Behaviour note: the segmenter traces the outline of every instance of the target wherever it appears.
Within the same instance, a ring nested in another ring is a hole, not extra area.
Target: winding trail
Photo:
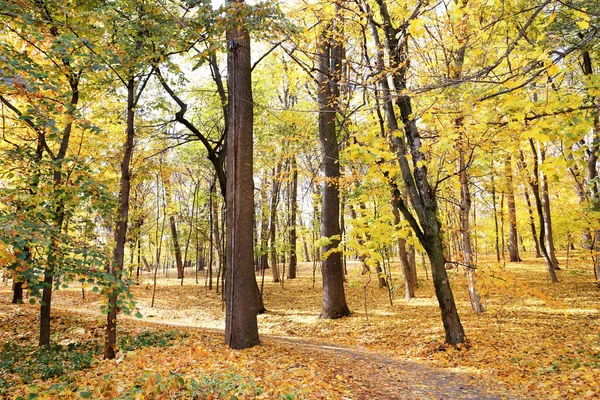
[[[367,349],[345,347],[330,343],[325,343],[303,338],[261,334],[261,340],[263,344],[276,343],[290,352],[300,352],[307,354],[323,367],[334,371],[341,381],[352,389],[351,393],[340,398],[346,400],[396,399],[401,400],[460,400],[483,400],[520,399],[516,395],[499,386],[487,387],[470,379],[468,375],[446,369],[432,367],[420,362],[402,360]],[[210,327],[175,323],[158,320],[149,321],[145,320],[148,324],[184,328],[223,334],[223,330]],[[302,368],[304,365],[292,365],[291,367]]]
[[[263,340],[270,340],[282,342],[292,350],[296,350],[300,346],[303,352],[311,352],[323,359],[325,353],[330,355],[332,367],[337,369],[336,373],[340,375],[345,382],[352,382],[353,393],[347,399],[405,399],[409,400],[424,399],[480,399],[484,400],[515,399],[515,396],[496,387],[493,391],[482,386],[471,383],[465,375],[443,369],[430,367],[422,363],[401,360],[369,350],[357,349],[317,343],[309,340],[293,338],[272,336],[263,336]]]

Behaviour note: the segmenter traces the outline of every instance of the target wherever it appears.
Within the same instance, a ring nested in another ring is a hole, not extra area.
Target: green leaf
[[[80,394],[81,398],[86,399],[87,399],[91,398],[92,394],[92,392],[88,391],[82,391],[84,392],[80,392]]]

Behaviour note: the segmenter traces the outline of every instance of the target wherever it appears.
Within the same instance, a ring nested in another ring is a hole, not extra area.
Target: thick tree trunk
[[[135,80],[133,76],[128,79],[127,86],[128,95],[127,102],[127,126],[123,157],[121,164],[120,194],[119,197],[119,213],[115,228],[115,247],[113,255],[113,264],[110,269],[110,273],[114,277],[113,286],[109,289],[107,309],[108,307],[106,334],[106,340],[104,350],[104,359],[111,359],[115,358],[116,351],[117,321],[117,315],[118,309],[117,304],[119,289],[116,284],[120,281],[124,265],[124,258],[129,208],[130,188],[130,164],[133,152],[134,128],[135,106]]]
[[[509,219],[509,256],[511,262],[520,262],[521,260],[519,254],[518,243],[518,236],[516,214],[516,205],[515,200],[511,158],[510,156],[506,159],[505,172],[507,181],[507,200]]]
[[[319,134],[321,150],[323,157],[321,168],[323,177],[322,192],[321,236],[329,241],[322,247],[323,255],[322,265],[323,293],[323,305],[320,317],[332,319],[346,316],[350,314],[345,298],[344,283],[341,254],[339,248],[341,231],[339,223],[340,211],[339,180],[341,175],[339,161],[339,149],[336,125],[336,103],[340,94],[338,84],[341,70],[342,54],[341,44],[338,38],[331,38],[332,32],[339,32],[341,22],[336,15],[329,30],[323,30],[318,46],[318,56],[319,70],[317,78],[319,83],[318,101],[319,115]],[[338,8],[336,3],[336,13]]]
[[[257,320],[257,305],[259,293],[253,266],[254,189],[253,178],[253,106],[251,72],[250,36],[246,28],[240,24],[227,32],[227,42],[229,46],[228,64],[229,116],[227,139],[227,194],[226,287],[226,315],[225,342],[230,348],[237,349],[249,348],[259,344]],[[235,1],[242,4],[243,0]]]
[[[298,172],[295,158],[293,155],[291,163],[292,178],[290,192],[290,217],[289,240],[290,247],[289,260],[289,266],[287,276],[288,279],[295,279],[297,272],[297,232],[296,228],[297,206],[297,196]]]
[[[21,281],[13,281],[13,297],[11,301],[12,304],[22,304],[23,302],[23,282]]]

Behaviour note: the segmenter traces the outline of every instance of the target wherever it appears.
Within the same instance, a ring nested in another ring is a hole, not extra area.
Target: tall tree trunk
[[[538,242],[540,247],[541,252],[546,262],[549,275],[553,283],[558,282],[558,279],[556,273],[556,266],[554,265],[545,245],[545,235],[546,231],[544,227],[544,218],[543,207],[540,193],[539,176],[539,167],[537,151],[532,138],[528,140],[533,154],[533,176],[529,178],[535,201],[540,226]]]
[[[119,202],[119,215],[115,225],[115,247],[113,255],[113,264],[109,270],[114,279],[108,293],[108,309],[106,333],[106,340],[104,350],[104,359],[115,359],[116,349],[117,325],[117,314],[118,310],[117,303],[118,297],[120,290],[117,284],[121,283],[121,277],[124,265],[124,258],[129,208],[130,190],[130,165],[133,151],[134,129],[134,122],[136,101],[135,96],[135,79],[132,75],[128,80],[127,85],[127,118],[126,139],[124,145],[124,149],[123,158],[121,164],[121,171]]]
[[[323,159],[321,168],[323,177],[322,192],[321,236],[329,241],[322,247],[323,257],[321,270],[323,282],[323,304],[320,317],[332,319],[347,316],[350,312],[346,303],[344,287],[344,278],[341,255],[339,248],[341,231],[339,223],[340,211],[339,180],[341,175],[339,161],[339,148],[336,125],[336,106],[339,96],[339,81],[341,73],[342,53],[340,38],[334,36],[341,31],[341,20],[338,15],[339,5],[335,3],[336,14],[328,29],[324,29],[319,40],[318,49],[318,73],[317,78],[319,86],[318,97],[319,137]]]
[[[461,147],[459,150],[459,177],[461,192],[460,212],[459,216],[460,220],[460,229],[462,238],[463,254],[464,262],[466,266],[466,270],[468,289],[472,308],[475,313],[479,313],[484,311],[475,284],[475,271],[472,259],[471,237],[469,220],[471,205],[471,198],[465,160],[465,150]],[[462,130],[462,120],[457,124]]]
[[[309,251],[308,246],[307,240],[305,235],[302,235],[303,248],[304,252],[304,261],[307,262],[311,262],[311,259]],[[299,223],[300,226],[304,227],[304,225],[302,219],[302,214],[300,213],[298,217]]]
[[[280,181],[282,162],[277,163],[277,167],[273,169],[272,184],[272,189],[270,207],[269,239],[270,243],[269,250],[272,276],[272,280],[275,284],[280,281],[277,255],[276,240],[277,212],[278,203],[280,188]]]
[[[518,236],[516,214],[516,206],[514,193],[514,189],[512,167],[512,160],[509,155],[506,160],[505,168],[507,192],[507,200],[509,220],[509,256],[511,262],[520,262],[521,260],[518,247],[519,243],[518,240]]]
[[[546,247],[553,264],[556,269],[560,269],[558,266],[559,264],[556,258],[555,251],[553,231],[551,214],[549,192],[548,182],[546,174],[541,173],[541,188],[542,206],[544,218],[544,225],[546,241]],[[540,160],[543,164],[545,160],[545,150],[540,148]]]
[[[253,266],[254,189],[253,178],[253,108],[251,68],[250,36],[248,30],[240,23],[227,31],[227,42],[229,46],[228,62],[229,118],[227,137],[227,194],[226,287],[226,313],[225,342],[231,349],[242,349],[252,347],[259,344],[257,317],[257,301],[259,294]],[[238,4],[243,5],[243,0],[236,0]],[[234,0],[228,0],[232,4]]]
[[[298,171],[295,156],[292,156],[291,165],[292,179],[291,183],[290,204],[290,216],[289,239],[290,248],[289,259],[289,266],[287,276],[288,279],[295,279],[297,272],[297,231],[296,227],[297,209],[297,199]]]
[[[52,294],[54,278],[54,274],[59,267],[60,257],[59,243],[65,217],[65,200],[62,187],[63,183],[63,164],[66,156],[75,117],[75,111],[79,101],[79,92],[78,88],[79,80],[79,76],[74,73],[68,61],[62,60],[67,71],[66,75],[68,79],[71,90],[71,98],[67,113],[68,122],[63,131],[60,147],[55,157],[53,157],[53,194],[56,202],[54,210],[51,243],[48,250],[48,265],[44,271],[44,277],[40,310],[40,327],[39,346],[50,345],[50,322]]]
[[[454,345],[465,341],[465,334],[461,324],[445,267],[446,262],[443,252],[442,235],[434,189],[430,185],[427,175],[427,160],[421,149],[421,139],[413,111],[410,97],[406,94],[407,84],[407,75],[409,64],[407,35],[394,27],[385,0],[377,0],[386,35],[386,43],[389,53],[393,83],[398,92],[395,101],[399,111],[404,130],[404,137],[397,135],[397,129],[390,129],[389,135],[398,159],[402,177],[412,205],[420,222],[418,224],[397,190],[395,194],[394,203],[404,215],[417,235],[428,255],[430,260],[434,285],[448,344]],[[412,157],[412,170],[408,161],[409,153]],[[387,103],[392,104],[388,91]],[[390,109],[386,114],[391,115]]]
[[[494,171],[492,171],[491,176],[491,185],[492,203],[494,216],[495,230],[495,247],[497,262],[499,263],[501,259],[500,254],[500,241],[499,228],[498,219],[497,204],[497,200],[496,189],[494,181]]]
[[[542,256],[536,231],[535,225],[535,221],[529,194],[526,188],[524,194],[528,210],[530,225],[533,239],[536,253],[536,258],[541,258]]]
[[[410,224],[427,253],[430,259],[435,290],[446,335],[446,342],[452,345],[465,342],[465,335],[458,314],[445,267],[440,223],[437,216],[437,207],[434,189],[430,186],[427,176],[426,160],[421,148],[421,139],[412,110],[411,99],[405,92],[407,88],[408,52],[407,35],[394,26],[385,0],[377,0],[380,14],[382,18],[389,58],[389,65],[397,96],[392,96],[387,79],[380,79],[379,85],[384,95],[384,108],[391,148],[396,154],[401,171],[401,175],[411,203],[417,215],[418,223],[409,209],[394,182],[390,182],[394,191],[392,201],[393,206],[399,209]],[[369,16],[369,22],[376,48],[382,49],[377,32],[378,27],[371,14],[367,4],[363,2],[365,10]],[[399,126],[393,105],[394,100],[400,111],[400,119],[403,125],[404,136],[398,134]],[[377,64],[383,68],[385,59],[382,51],[378,51]],[[410,153],[413,165],[411,169],[408,158]]]

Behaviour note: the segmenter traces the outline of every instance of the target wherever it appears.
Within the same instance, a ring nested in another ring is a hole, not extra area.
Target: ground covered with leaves
[[[542,259],[529,259],[503,267],[480,259],[478,283],[487,311],[478,315],[471,312],[462,270],[449,270],[458,308],[470,343],[458,348],[444,346],[444,335],[431,281],[421,267],[417,298],[406,303],[399,282],[393,288],[391,305],[388,289],[377,287],[376,279],[360,275],[358,266],[350,262],[346,292],[352,316],[338,320],[319,320],[321,289],[319,279],[312,283],[312,264],[303,264],[298,279],[276,284],[265,278],[264,299],[268,312],[258,317],[262,346],[240,351],[229,350],[223,343],[224,310],[220,295],[206,289],[202,275],[197,285],[192,273],[183,282],[163,276],[158,281],[154,307],[150,307],[152,292],[150,276],[143,275],[141,283],[132,288],[143,318],[119,318],[120,353],[115,361],[101,360],[105,318],[99,311],[103,298],[86,289],[85,300],[78,285],[54,293],[52,348],[37,349],[37,306],[10,304],[10,284],[0,287],[0,396],[7,398],[192,398],[201,399],[234,398],[294,399],[449,398],[597,398],[600,394],[600,291],[594,284],[593,271],[584,259],[561,260],[560,283],[550,285]],[[401,277],[394,270],[391,278]]]

